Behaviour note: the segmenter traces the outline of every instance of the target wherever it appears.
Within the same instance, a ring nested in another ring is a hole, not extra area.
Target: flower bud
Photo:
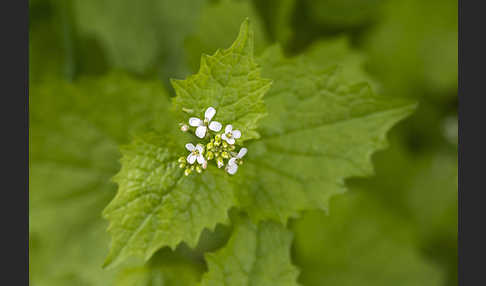
[[[208,151],[206,154],[206,159],[208,160],[212,160],[214,157],[214,153],[212,151]]]
[[[187,176],[192,172],[191,168],[186,168],[184,172],[184,175]]]
[[[187,132],[189,130],[189,126],[186,124],[181,125],[181,128],[180,128],[182,132]]]
[[[220,168],[224,166],[224,161],[222,157],[219,157],[216,159],[218,168]]]
[[[214,146],[219,146],[221,143],[221,135],[219,134],[218,133],[215,137]]]
[[[211,150],[214,146],[213,142],[212,141],[210,142],[206,145],[206,149],[209,150]]]

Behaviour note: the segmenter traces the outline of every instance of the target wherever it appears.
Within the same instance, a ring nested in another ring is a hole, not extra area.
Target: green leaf
[[[115,194],[116,186],[109,180],[119,169],[118,158],[120,157],[118,145],[127,141],[131,134],[151,130],[163,130],[167,120],[166,116],[169,102],[167,94],[158,82],[133,80],[123,75],[113,74],[97,79],[84,79],[73,84],[60,81],[46,80],[43,84],[31,84],[29,102],[30,106],[29,167],[30,265],[31,282],[35,285],[110,285],[114,274],[110,271],[102,271],[100,266],[106,253],[109,238],[105,231],[106,225],[99,214]]]
[[[159,251],[143,266],[136,266],[126,267],[119,272],[114,283],[115,286],[150,286],[154,285],[175,286],[189,286],[196,285],[200,279],[204,269],[204,262],[201,254],[197,253],[197,258],[192,256],[196,252],[186,252],[187,249],[179,248],[175,251],[171,251],[166,248]]]
[[[325,209],[330,195],[344,191],[344,178],[368,175],[372,172],[370,157],[373,152],[385,146],[385,132],[414,109],[414,105],[404,101],[374,96],[366,84],[354,84],[360,77],[349,77],[358,73],[345,73],[340,76],[330,59],[327,68],[325,58],[318,60],[306,56],[294,59],[285,59],[277,49],[271,49],[261,61],[265,73],[277,83],[269,94],[268,103],[271,113],[262,122],[262,139],[249,143],[248,162],[236,176],[230,177],[223,171],[211,165],[203,174],[184,177],[176,162],[178,157],[187,153],[183,148],[188,139],[166,133],[141,136],[123,149],[122,170],[114,179],[119,185],[119,193],[105,210],[104,215],[110,222],[109,230],[114,240],[105,265],[115,264],[133,255],[149,259],[154,252],[165,246],[175,247],[183,241],[194,248],[203,229],[212,229],[219,223],[228,223],[228,210],[233,207],[240,207],[256,220],[274,219],[286,224],[287,218],[297,216],[300,211],[314,208]],[[258,68],[252,57],[252,34],[246,20],[234,45],[227,50],[203,58],[200,72],[183,81],[173,81],[178,96],[173,99],[175,113],[187,117],[183,110],[192,110],[192,116],[200,116],[210,105],[218,110],[215,119],[225,124],[230,123],[241,130],[246,139],[259,138],[255,130],[258,120],[264,116],[263,94],[269,87],[270,81],[261,79]],[[358,70],[359,63],[351,68]]]
[[[113,179],[120,186],[117,195],[104,211],[104,217],[110,220],[109,231],[113,238],[109,254],[104,265],[116,264],[133,255],[141,256],[148,260],[154,252],[164,246],[176,247],[180,242],[185,241],[193,248],[196,244],[201,233],[205,228],[212,229],[219,223],[225,223],[228,217],[227,210],[235,205],[234,186],[223,171],[212,165],[201,175],[183,176],[183,171],[178,166],[177,157],[187,152],[183,150],[184,143],[175,144],[169,141],[170,139],[164,136],[148,135],[137,139],[131,144],[123,148],[122,169]]]
[[[122,168],[120,172],[114,179],[119,184],[119,190],[117,195],[104,211],[104,217],[110,220],[109,231],[112,235],[113,239],[109,254],[105,262],[105,266],[118,263],[131,255],[141,256],[148,260],[156,250],[164,246],[175,247],[183,241],[194,247],[201,233],[205,228],[212,229],[219,223],[226,223],[228,218],[227,210],[236,205],[235,192],[238,180],[228,180],[227,173],[210,165],[203,175],[197,176],[183,177],[183,172],[177,165],[177,157],[186,153],[182,136],[158,135],[153,134],[141,137],[123,149]],[[270,81],[259,78],[259,71],[253,60],[253,38],[248,21],[245,21],[235,42],[229,49],[203,58],[200,72],[182,81],[172,81],[178,95],[173,101],[175,110],[184,115],[182,109],[192,109],[194,115],[202,115],[207,107],[212,106],[218,111],[214,119],[224,123],[231,123],[243,133],[242,139],[256,138],[259,134],[254,131],[257,121],[265,115],[263,102],[261,98],[270,85]],[[177,124],[173,124],[173,130],[177,130]]]
[[[238,286],[249,285],[261,286],[268,285],[298,285],[296,281],[299,272],[296,267],[291,264],[290,253],[292,234],[281,225],[273,222],[263,222],[257,225],[253,224],[247,219],[239,219],[235,224],[232,236],[226,245],[221,249],[213,253],[209,253],[205,255],[209,271],[203,275],[201,285],[205,286],[230,285]]]
[[[117,286],[149,286],[153,285],[176,286],[184,286],[195,285],[199,276],[197,272],[190,268],[184,265],[176,265],[172,266],[168,265],[167,266],[155,267],[137,267],[125,269],[119,275],[115,284]]]
[[[457,152],[446,152],[442,148],[419,156],[406,148],[403,142],[396,140],[391,148],[375,157],[376,176],[355,182],[359,187],[367,189],[375,198],[391,206],[399,214],[409,218],[416,225],[421,236],[424,241],[432,241],[437,238],[453,240],[457,240],[457,190],[458,186],[457,157]]]
[[[338,285],[342,286],[361,285],[372,285],[425,286],[444,285],[445,277],[441,269],[422,254],[417,244],[417,238],[410,223],[404,218],[396,215],[393,210],[386,205],[370,197],[367,193],[354,188],[348,195],[335,197],[331,202],[332,212],[330,216],[318,211],[306,213],[302,218],[296,221],[292,228],[295,232],[294,251],[296,264],[302,269],[300,279],[303,284],[311,286],[324,285]]]
[[[262,21],[255,10],[250,0],[223,0],[209,3],[203,7],[200,17],[196,25],[197,29],[185,39],[184,44],[188,62],[192,69],[195,73],[200,64],[201,54],[212,54],[221,47],[229,47],[233,41],[235,33],[239,28],[242,22],[248,17],[251,21],[254,35],[255,53],[260,54],[268,43]]]
[[[177,95],[173,101],[174,111],[178,114],[187,115],[183,118],[186,122],[189,116],[182,112],[183,108],[192,110],[192,116],[202,117],[206,108],[211,106],[218,110],[214,119],[224,124],[231,124],[242,132],[241,142],[260,137],[256,130],[258,121],[265,116],[265,108],[262,97],[270,87],[272,81],[260,77],[260,70],[253,58],[253,32],[247,19],[242,24],[237,38],[231,47],[225,50],[216,52],[213,56],[203,55],[201,59],[200,71],[184,80],[171,80]]]
[[[335,66],[313,65],[313,58],[309,58],[305,55],[290,59],[285,59],[277,48],[272,48],[260,60],[264,76],[274,79],[274,84],[265,99],[270,115],[261,121],[261,139],[248,145],[248,155],[241,176],[245,177],[246,187],[239,190],[239,200],[242,208],[255,219],[274,219],[285,223],[287,218],[298,216],[299,211],[310,209],[327,209],[329,197],[345,190],[344,180],[349,177],[371,175],[373,170],[370,158],[372,153],[386,146],[385,134],[394,124],[414,111],[415,105],[407,101],[375,96],[367,84],[348,84],[355,81],[342,75]]]
[[[373,90],[381,88],[377,81],[365,71],[365,55],[351,48],[350,38],[341,36],[340,37],[328,38],[325,40],[319,40],[310,45],[305,52],[305,56],[299,60],[306,62],[307,65],[323,68],[334,65],[338,65],[343,68],[339,71],[343,74],[341,77],[351,84],[366,82],[372,86]]]

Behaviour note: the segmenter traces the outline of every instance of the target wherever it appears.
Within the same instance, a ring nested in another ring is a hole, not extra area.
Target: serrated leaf
[[[246,19],[241,26],[238,37],[230,48],[222,51],[218,51],[212,56],[203,55],[198,73],[183,80],[172,80],[172,84],[177,95],[173,101],[174,110],[179,114],[185,115],[184,122],[188,119],[188,115],[182,112],[183,108],[192,110],[192,116],[203,117],[204,111],[211,106],[218,110],[214,119],[224,124],[231,124],[242,132],[241,142],[260,137],[256,130],[258,121],[265,116],[265,108],[262,97],[270,87],[271,81],[260,76],[260,70],[253,58],[253,32],[249,25],[250,20]]]
[[[119,155],[118,144],[128,141],[131,134],[150,130],[162,130],[167,121],[168,95],[159,83],[150,81],[138,81],[123,75],[112,74],[98,79],[85,79],[72,84],[61,81],[46,81],[41,84],[33,84],[30,88],[29,184],[30,248],[30,275],[32,285],[110,285],[114,274],[110,271],[102,271],[101,266],[110,240],[105,230],[106,225],[99,214],[115,194],[116,186],[109,180],[119,169],[118,159]]]
[[[183,145],[188,142],[167,134],[143,136],[123,150],[122,169],[115,179],[119,186],[119,193],[103,213],[109,220],[113,241],[106,265],[115,264],[132,255],[142,256],[147,259],[162,246],[175,247],[183,241],[194,247],[202,230],[227,222],[227,211],[233,207],[240,207],[256,220],[274,219],[286,224],[287,218],[297,216],[300,211],[310,209],[326,209],[329,197],[344,190],[344,178],[368,175],[372,172],[370,157],[374,151],[384,147],[386,130],[413,110],[414,105],[404,101],[375,97],[366,84],[352,84],[357,79],[349,78],[350,72],[340,76],[335,67],[325,67],[324,59],[313,65],[313,58],[304,56],[296,59],[285,59],[277,49],[269,51],[261,62],[267,75],[278,81],[267,99],[272,112],[262,123],[262,139],[249,143],[248,162],[236,176],[231,177],[212,165],[203,174],[185,177],[175,162],[184,152]],[[263,91],[269,87],[269,81],[261,79],[252,57],[252,37],[246,20],[242,26],[238,38],[231,48],[203,60],[200,72],[184,81],[173,81],[178,95],[173,101],[175,111],[187,117],[183,110],[192,110],[191,115],[200,116],[209,105],[218,110],[215,119],[223,123],[231,123],[245,134],[252,132],[246,139],[257,138],[256,121],[264,115],[261,111]],[[249,87],[259,86],[254,93],[247,94]]]
[[[252,285],[256,286],[273,285],[289,285],[298,286],[296,280],[299,272],[296,267],[292,265],[290,257],[290,249],[292,238],[292,234],[281,225],[273,222],[263,222],[257,225],[253,224],[247,219],[240,218],[235,224],[233,233],[226,246],[214,253],[210,253],[205,255],[208,266],[208,272],[204,274],[200,285],[205,286],[229,285],[236,286]]]
[[[214,228],[217,223],[227,222],[227,210],[236,205],[235,194],[236,181],[228,179],[227,174],[211,165],[201,176],[183,177],[182,171],[177,165],[176,159],[186,152],[183,148],[185,142],[179,136],[164,135],[149,135],[139,138],[123,150],[122,169],[114,179],[119,184],[119,190],[117,195],[104,211],[104,217],[110,220],[109,230],[113,238],[109,254],[105,262],[105,266],[117,263],[132,255],[141,256],[147,259],[156,251],[163,246],[175,247],[183,241],[194,247],[201,233],[206,228]],[[182,109],[191,110],[194,115],[202,115],[207,107],[212,106],[217,110],[214,120],[231,124],[242,131],[242,140],[255,138],[259,135],[254,131],[257,121],[265,115],[262,97],[270,85],[270,80],[260,79],[258,67],[253,59],[253,36],[247,20],[241,26],[240,33],[234,44],[228,49],[203,58],[200,72],[182,81],[172,81],[178,95],[173,101],[175,110],[183,114]],[[174,130],[178,130],[175,123]]]
[[[235,205],[234,190],[235,186],[227,179],[227,175],[215,166],[209,166],[203,175],[183,176],[183,171],[178,166],[177,157],[184,153],[183,144],[175,145],[170,144],[167,137],[152,135],[148,135],[136,140],[131,144],[123,149],[122,168],[113,180],[119,184],[118,194],[104,211],[104,217],[110,220],[109,231],[113,238],[112,244],[105,265],[116,264],[130,256],[134,255],[141,256],[148,260],[154,252],[164,246],[176,247],[183,240],[193,248],[196,244],[202,231],[206,228],[213,229],[217,223],[225,223],[228,217],[227,210]]]
[[[274,219],[285,223],[289,217],[297,217],[300,210],[315,209],[326,209],[330,197],[345,190],[344,179],[354,176],[364,176],[372,174],[371,153],[386,146],[385,134],[397,122],[411,113],[416,106],[407,101],[375,96],[367,84],[348,84],[354,80],[342,76],[336,67],[315,66],[306,55],[286,60],[277,49],[271,49],[260,60],[264,75],[274,80],[274,85],[266,97],[269,114],[261,123],[261,139],[251,143],[243,172],[248,186],[239,190],[239,199],[241,206],[255,219]]]

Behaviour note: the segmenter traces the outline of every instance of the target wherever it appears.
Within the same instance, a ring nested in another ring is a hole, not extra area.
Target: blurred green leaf
[[[362,192],[350,193],[345,196],[339,196],[332,200],[330,217],[318,211],[308,213],[294,223],[293,228],[296,234],[295,243],[296,264],[303,270],[299,280],[305,285],[334,285],[338,286],[365,285],[374,285],[425,286],[442,285],[444,278],[442,271],[435,265],[423,257],[416,246],[416,238],[407,221],[396,216],[383,205],[367,196]]]
[[[160,1],[152,0],[135,2],[126,0],[76,0],[74,4],[76,14],[75,18],[81,34],[85,36],[93,36],[100,40],[106,50],[109,60],[113,67],[125,69],[140,74],[148,74],[158,71],[163,77],[176,76],[185,76],[187,72],[184,62],[183,45],[183,40],[194,28],[205,0],[182,0],[176,1],[164,0]]]
[[[351,184],[367,191],[369,195],[389,206],[390,212],[407,219],[418,233],[419,245],[425,255],[430,259],[443,266],[448,272],[447,285],[457,285],[457,279],[457,199],[458,185],[457,162],[457,152],[443,147],[432,152],[421,154],[415,154],[405,148],[403,142],[394,139],[392,148],[376,155],[375,161],[377,176],[372,178],[355,181]]]
[[[101,219],[101,211],[115,194],[115,185],[109,181],[119,168],[118,160],[119,156],[118,144],[126,142],[132,133],[152,129],[163,130],[168,104],[168,96],[159,83],[133,80],[123,75],[114,74],[98,79],[84,79],[73,84],[57,80],[47,81],[30,87],[30,142],[29,182],[30,238],[31,242],[30,255],[30,273],[33,285],[109,285],[114,273],[100,269],[109,240],[104,230],[106,226]]]
[[[291,264],[290,257],[290,248],[292,237],[291,233],[282,226],[276,223],[270,222],[263,222],[257,225],[253,224],[247,218],[239,218],[235,223],[233,234],[225,247],[213,253],[209,253],[205,255],[208,265],[209,271],[204,274],[200,285],[214,286],[219,285],[231,285],[236,286],[253,285],[257,286],[272,285],[279,285],[298,286],[296,280],[299,272],[296,267]]]
[[[385,1],[381,0],[307,0],[305,2],[309,15],[314,22],[328,30],[341,30],[358,27],[373,22],[379,14],[380,5]]]
[[[391,0],[384,6],[382,14],[383,19],[369,33],[364,39],[364,45],[370,56],[369,62],[371,71],[378,76],[385,86],[385,91],[396,96],[421,97],[424,92],[440,97],[456,95],[457,79],[457,1],[449,0],[445,1],[433,0],[426,1],[416,0]]]
[[[284,46],[290,41],[294,33],[292,25],[292,18],[294,14],[296,4],[296,0],[269,0],[265,1],[253,0],[254,4],[258,9],[267,28],[269,36],[272,40],[277,42]]]
[[[168,286],[195,286],[200,279],[204,266],[203,264],[195,263],[179,249],[174,252],[165,249],[156,253],[145,265],[128,267],[123,268],[117,276],[114,286],[155,286],[159,285]]]

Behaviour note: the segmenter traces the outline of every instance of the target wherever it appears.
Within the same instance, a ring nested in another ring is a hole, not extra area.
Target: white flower
[[[197,160],[198,163],[204,165],[204,164],[206,161],[203,155],[204,151],[204,147],[202,145],[198,144],[195,146],[193,144],[189,143],[185,145],[186,149],[191,152],[187,157],[187,159],[186,159],[189,164],[192,164]]]
[[[180,128],[182,132],[187,132],[189,130],[189,126],[186,124],[182,124]]]
[[[205,116],[204,120],[195,117],[191,117],[189,120],[189,125],[194,126],[192,127],[197,127],[195,133],[197,137],[202,138],[206,135],[207,128],[208,128],[213,131],[217,132],[221,130],[222,126],[223,125],[219,122],[215,121],[211,121],[211,120],[214,116],[216,114],[216,110],[212,107],[208,107],[205,112]]]
[[[238,164],[241,159],[247,152],[247,148],[241,148],[238,154],[234,157],[229,160],[227,165],[226,170],[230,175],[232,175],[236,173],[238,169]]]
[[[227,125],[225,128],[225,133],[220,137],[224,140],[229,144],[233,144],[235,143],[235,139],[237,139],[241,137],[241,132],[238,130],[233,130],[233,126],[231,125]]]

